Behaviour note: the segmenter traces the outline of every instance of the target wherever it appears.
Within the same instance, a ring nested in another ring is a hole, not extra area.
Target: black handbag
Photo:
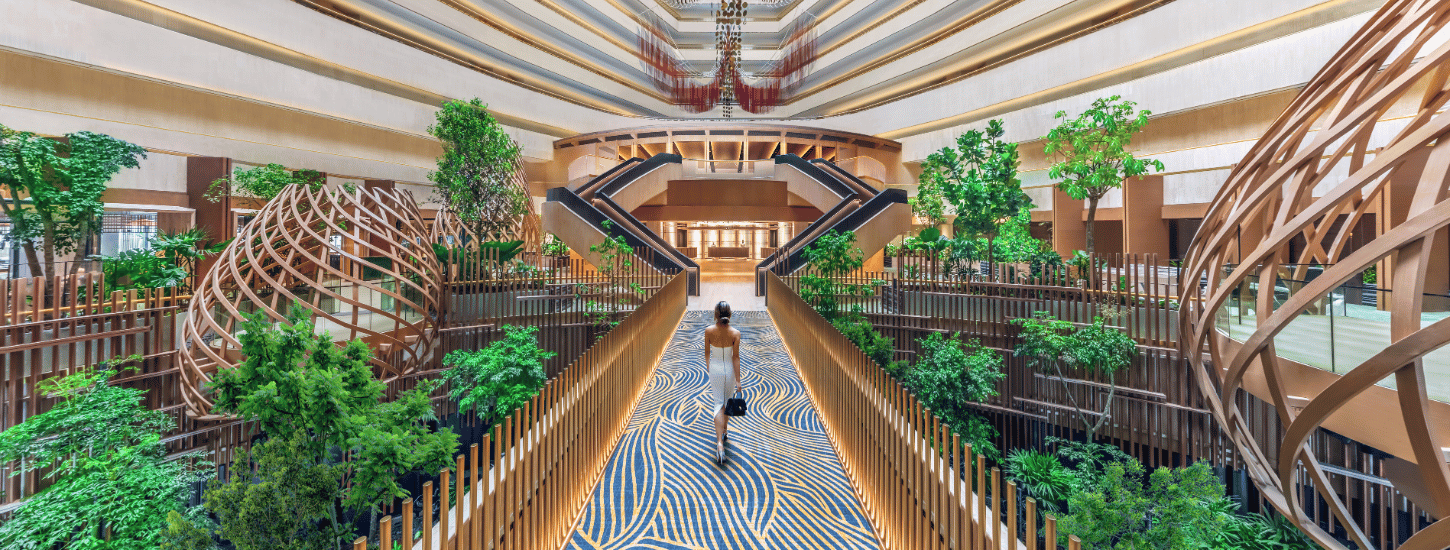
[[[747,401],[742,397],[732,397],[727,400],[724,410],[725,415],[735,417],[744,416],[747,411]]]

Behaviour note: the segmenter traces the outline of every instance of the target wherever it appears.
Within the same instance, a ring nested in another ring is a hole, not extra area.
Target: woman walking
[[[726,401],[740,390],[740,356],[739,352],[741,336],[739,331],[729,325],[731,309],[727,302],[721,300],[714,309],[715,324],[705,330],[706,356],[714,408],[715,427],[717,432],[716,463],[723,466],[726,460],[725,449],[726,432],[728,425],[728,417],[725,413]]]

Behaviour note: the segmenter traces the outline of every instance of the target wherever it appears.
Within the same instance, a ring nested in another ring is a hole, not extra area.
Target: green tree
[[[832,230],[822,235],[803,251],[810,270],[800,278],[800,293],[802,298],[829,321],[835,321],[843,315],[840,300],[840,296],[859,296],[869,292],[870,285],[846,283],[839,281],[862,267],[865,255],[856,245],[856,235],[852,231],[840,232]]]
[[[1148,124],[1149,110],[1134,110],[1135,104],[1116,95],[1105,99],[1098,98],[1083,114],[1070,119],[1065,111],[1058,111],[1054,118],[1063,120],[1045,136],[1044,153],[1058,160],[1049,170],[1049,177],[1059,181],[1057,187],[1074,199],[1088,201],[1088,216],[1086,226],[1086,248],[1089,253],[1095,252],[1094,225],[1098,203],[1110,191],[1121,187],[1126,178],[1143,176],[1152,170],[1163,171],[1165,166],[1158,160],[1139,159],[1125,149],[1133,136]]]
[[[64,142],[10,129],[0,124],[0,186],[9,196],[8,200],[0,200],[0,209],[11,221],[10,240],[23,248],[32,275],[49,279],[56,274],[56,255],[78,252],[83,256],[91,253],[101,226],[104,207],[102,196],[110,179],[123,169],[139,167],[139,159],[145,158],[145,148],[102,134],[86,132],[66,134]]]
[[[428,128],[429,133],[440,140],[444,154],[437,160],[438,170],[429,175],[440,200],[476,238],[482,239],[502,234],[511,229],[517,218],[527,212],[528,197],[515,182],[520,169],[520,147],[488,112],[486,105],[476,98],[470,101],[446,101],[436,115],[436,123]]]
[[[938,332],[917,340],[920,350],[917,361],[908,368],[902,377],[902,383],[925,405],[973,445],[973,451],[995,461],[1001,456],[993,443],[997,431],[972,410],[969,403],[984,401],[998,394],[996,384],[1006,376],[1002,369],[1003,361],[999,353],[983,346],[977,341],[963,341],[958,334],[948,336]]]
[[[56,547],[114,550],[152,550],[164,541],[168,514],[187,511],[185,503],[191,483],[205,479],[209,470],[192,455],[168,460],[160,433],[173,424],[164,412],[147,409],[142,403],[143,391],[111,385],[115,370],[106,366],[40,382],[35,391],[60,399],[51,410],[31,417],[0,434],[0,463],[16,461],[19,465],[10,475],[47,470],[54,484],[25,500],[0,527],[0,547],[19,550],[49,550]]]
[[[1043,312],[1037,312],[1033,318],[1015,319],[1013,323],[1022,326],[1021,342],[1014,351],[1015,356],[1025,357],[1029,365],[1049,373],[1054,373],[1062,385],[1072,407],[1085,428],[1088,442],[1093,442],[1097,431],[1110,419],[1110,411],[1117,389],[1116,374],[1128,368],[1137,354],[1137,344],[1122,331],[1106,325],[1102,317],[1095,317],[1094,323],[1079,328],[1068,322],[1056,319]],[[1109,389],[1101,409],[1095,412],[1097,420],[1089,420],[1087,411],[1078,403],[1063,370],[1064,364],[1088,373],[1099,373],[1107,376]]]
[[[160,550],[213,550],[217,546],[210,530],[198,526],[196,522],[175,511],[169,511],[166,517],[166,528],[163,533],[160,545]]]
[[[1088,549],[1142,550],[1168,548],[1204,548],[1213,540],[1228,522],[1227,518],[1213,509],[1211,504],[1223,499],[1223,487],[1207,463],[1202,462],[1180,469],[1158,468],[1144,481],[1144,467],[1136,460],[1108,464],[1099,486],[1072,494],[1068,502],[1069,513],[1058,521],[1059,535],[1063,543],[1068,535],[1077,535]]]
[[[275,324],[263,313],[252,314],[239,324],[242,361],[234,368],[220,370],[210,383],[216,411],[255,421],[268,437],[287,439],[300,433],[310,447],[310,456],[320,456],[331,447],[345,447],[352,427],[350,421],[367,413],[377,405],[386,387],[373,378],[369,361],[372,357],[370,348],[360,340],[353,340],[340,347],[333,344],[327,334],[318,335],[301,307],[294,307],[285,320]]]
[[[270,201],[291,185],[305,185],[315,192],[326,184],[326,177],[319,172],[306,169],[291,171],[280,165],[275,163],[262,166],[236,169],[231,177],[218,179],[212,182],[204,196],[214,203],[228,196],[253,198],[265,203]]]
[[[599,243],[591,245],[588,250],[599,256],[599,264],[595,266],[599,273],[610,279],[629,274],[636,258],[634,251],[623,236],[609,234],[615,224],[609,220],[604,220],[601,225],[606,237]],[[617,326],[616,314],[620,312],[622,308],[617,295],[605,304],[592,299],[584,303],[584,315],[600,328]],[[631,281],[626,287],[629,292],[639,296],[646,294],[642,286],[636,281]],[[585,293],[592,293],[588,285],[578,285],[576,298]],[[605,284],[611,287],[615,284],[611,281]],[[602,338],[605,333],[601,332],[597,337]]]
[[[1019,159],[1016,144],[1003,142],[1004,128],[1001,120],[990,120],[985,130],[971,130],[959,136],[956,149],[948,147],[930,155],[922,165],[921,185],[914,206],[919,214],[930,219],[942,212],[942,201],[950,204],[955,214],[952,224],[956,237],[983,238],[988,242],[985,250],[989,264],[994,260],[992,244],[1003,226],[1019,216],[1020,212],[1031,207],[1032,202],[1022,189],[1017,174]]]
[[[255,446],[249,454],[244,450],[234,462],[232,478],[225,483],[209,488],[205,496],[206,507],[217,516],[222,538],[232,543],[237,550],[269,550],[283,548],[302,550],[336,550],[346,530],[336,518],[335,503],[340,497],[343,465],[319,463],[313,454],[313,445],[302,432],[286,437],[270,439]]]
[[[505,338],[479,350],[453,350],[444,357],[444,365],[449,369],[443,373],[443,379],[450,383],[452,397],[457,401],[460,410],[471,410],[491,428],[538,393],[546,381],[544,362],[555,356],[555,352],[539,349],[536,333],[538,327],[505,325]]]
[[[432,472],[449,465],[458,437],[450,431],[431,432],[425,422],[434,418],[429,394],[437,388],[437,383],[423,383],[387,404],[380,401],[386,387],[371,376],[371,349],[359,339],[338,348],[326,333],[318,335],[302,309],[295,306],[285,321],[274,324],[261,312],[242,321],[238,337],[243,358],[236,368],[220,370],[211,383],[217,411],[255,421],[269,438],[287,441],[289,454],[300,455],[316,464],[330,464],[338,450],[362,458],[340,465],[350,481],[343,504],[353,511],[376,514],[378,507],[406,494],[396,483],[397,476],[414,471]],[[329,510],[331,524],[340,524],[338,510]],[[232,492],[227,498],[243,498],[246,492]],[[225,506],[242,506],[230,500]]]

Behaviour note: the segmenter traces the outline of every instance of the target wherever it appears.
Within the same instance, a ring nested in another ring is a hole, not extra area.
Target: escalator
[[[806,265],[804,251],[821,236],[833,230],[840,232],[854,232],[857,237],[857,245],[868,257],[880,250],[895,237],[911,229],[911,215],[905,190],[898,189],[878,190],[830,162],[819,159],[808,161],[794,155],[781,155],[774,158],[778,169],[783,165],[798,172],[845,197],[841,202],[786,243],[757,266],[757,295],[764,295],[766,273],[773,272],[781,276],[790,275]]]
[[[699,265],[634,217],[633,211],[651,198],[664,193],[670,181],[684,180],[681,155],[661,153],[648,159],[632,158],[577,186],[550,189],[543,207],[544,230],[559,236],[568,246],[596,265],[600,258],[588,249],[609,237],[621,237],[655,268],[666,273],[686,272],[690,295],[699,295]],[[757,294],[763,293],[765,272],[788,275],[804,265],[804,250],[829,230],[850,231],[857,235],[857,244],[868,256],[876,253],[894,238],[910,229],[911,219],[905,192],[899,189],[877,190],[834,164],[820,159],[809,161],[790,154],[774,156],[774,176],[793,195],[826,213],[757,265]]]
[[[549,189],[543,209],[544,230],[556,235],[572,249],[597,265],[600,259],[588,249],[602,242],[607,237],[622,237],[629,246],[640,252],[640,256],[654,268],[665,273],[687,272],[689,295],[699,295],[699,265],[674,248],[614,202],[613,196],[631,184],[670,171],[671,165],[678,166],[683,159],[678,155],[660,154],[647,159],[633,158],[574,188],[562,187]],[[604,221],[612,222],[606,229]]]

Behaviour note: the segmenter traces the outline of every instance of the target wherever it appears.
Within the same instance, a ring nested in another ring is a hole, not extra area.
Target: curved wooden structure
[[[236,365],[240,345],[233,333],[245,313],[262,312],[268,317],[281,321],[294,303],[308,306],[319,330],[327,330],[336,342],[361,338],[373,347],[375,374],[384,382],[415,371],[431,357],[440,320],[441,272],[429,242],[430,234],[410,192],[390,189],[317,190],[293,186],[268,203],[228,247],[198,285],[183,332],[187,347],[179,352],[187,405],[202,418],[213,417],[205,385],[218,369]]]
[[[1450,538],[1450,473],[1443,448],[1450,446],[1444,419],[1445,405],[1428,398],[1424,357],[1450,341],[1450,319],[1422,326],[1421,317],[1432,252],[1450,221],[1450,114],[1443,112],[1450,97],[1450,42],[1436,36],[1450,21],[1450,3],[1425,0],[1390,0],[1318,73],[1238,165],[1219,193],[1193,243],[1183,280],[1207,280],[1201,295],[1196,287],[1184,291],[1182,317],[1185,351],[1217,416],[1240,451],[1248,472],[1268,500],[1326,548],[1345,548],[1306,514],[1306,509],[1326,507],[1351,541],[1361,548],[1379,548],[1355,521],[1351,502],[1339,494],[1308,442],[1322,426],[1396,455],[1407,465],[1398,479],[1387,465],[1382,474],[1437,520],[1410,536],[1399,549],[1442,549]],[[1334,289],[1374,265],[1393,288],[1388,301],[1390,338],[1376,355],[1335,376],[1283,358],[1276,350],[1276,338],[1299,316],[1314,311]],[[1278,440],[1271,424],[1254,426],[1238,406],[1240,389],[1272,403],[1285,430]],[[1215,324],[1237,299],[1237,308],[1256,310],[1256,325],[1245,338],[1230,338]],[[1367,242],[1359,220],[1373,214],[1378,234]],[[1281,279],[1308,280],[1301,289],[1286,292],[1273,282]],[[1309,277],[1304,264],[1326,265],[1319,277]],[[1396,390],[1376,385],[1391,378]],[[1316,492],[1322,503],[1305,497]]]

